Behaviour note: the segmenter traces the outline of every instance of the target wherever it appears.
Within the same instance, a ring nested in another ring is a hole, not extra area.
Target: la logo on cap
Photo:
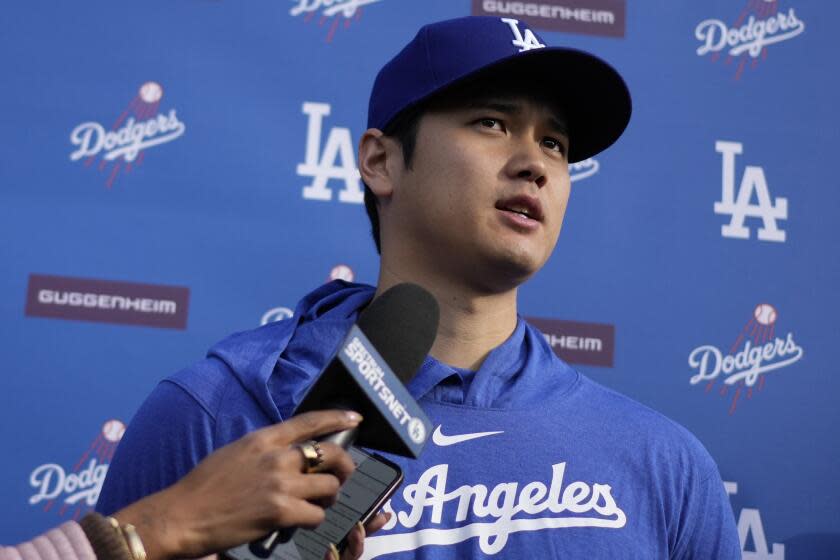
[[[515,38],[512,42],[514,46],[519,47],[519,52],[522,52],[538,48],[543,48],[546,46],[541,43],[530,29],[525,28],[524,35],[518,27],[519,21],[515,19],[507,18],[501,18],[502,21],[508,24]]]

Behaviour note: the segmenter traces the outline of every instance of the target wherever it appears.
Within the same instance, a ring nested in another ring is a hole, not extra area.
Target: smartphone
[[[289,541],[277,545],[268,558],[275,560],[323,560],[331,542],[335,544],[340,552],[346,545],[347,537],[357,522],[366,523],[378,512],[403,481],[403,474],[398,465],[377,454],[372,454],[352,446],[347,450],[356,465],[356,469],[341,488],[336,504],[327,509],[324,522],[315,529],[297,529]],[[249,543],[229,550],[225,553],[227,557],[236,560],[264,560],[265,556],[257,556],[249,549]]]

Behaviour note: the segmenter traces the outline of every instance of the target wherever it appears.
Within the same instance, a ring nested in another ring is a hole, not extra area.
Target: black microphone
[[[418,457],[431,430],[431,422],[405,388],[422,364],[436,337],[439,318],[439,307],[434,297],[420,286],[404,283],[392,287],[371,302],[351,329],[336,353],[308,391],[294,413],[337,408],[358,411],[365,419],[358,427],[328,435],[321,441],[330,441],[346,448],[356,442],[360,446],[409,457]],[[274,532],[267,537],[251,543],[248,549],[259,558],[267,558],[276,545],[292,539],[294,528]]]

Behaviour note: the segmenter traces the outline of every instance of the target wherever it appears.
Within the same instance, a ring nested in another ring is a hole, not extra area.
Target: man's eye
[[[495,129],[502,129],[502,124],[500,120],[492,118],[483,118],[478,121],[483,127]]]
[[[565,154],[565,146],[559,140],[549,137],[543,138],[543,144],[551,150],[557,151]]]

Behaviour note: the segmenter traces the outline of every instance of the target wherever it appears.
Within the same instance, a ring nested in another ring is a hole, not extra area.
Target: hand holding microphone
[[[120,522],[134,525],[146,549],[149,560],[158,560],[180,557],[198,557],[255,539],[278,527],[315,527],[324,520],[324,508],[333,503],[341,485],[352,473],[354,466],[350,456],[339,446],[327,442],[319,443],[324,458],[316,473],[306,474],[304,455],[296,445],[324,435],[357,427],[362,417],[355,412],[332,410],[302,414],[282,423],[253,432],[209,455],[181,480],[168,488],[138,501],[113,515]],[[376,519],[376,525],[381,526],[385,519]]]

